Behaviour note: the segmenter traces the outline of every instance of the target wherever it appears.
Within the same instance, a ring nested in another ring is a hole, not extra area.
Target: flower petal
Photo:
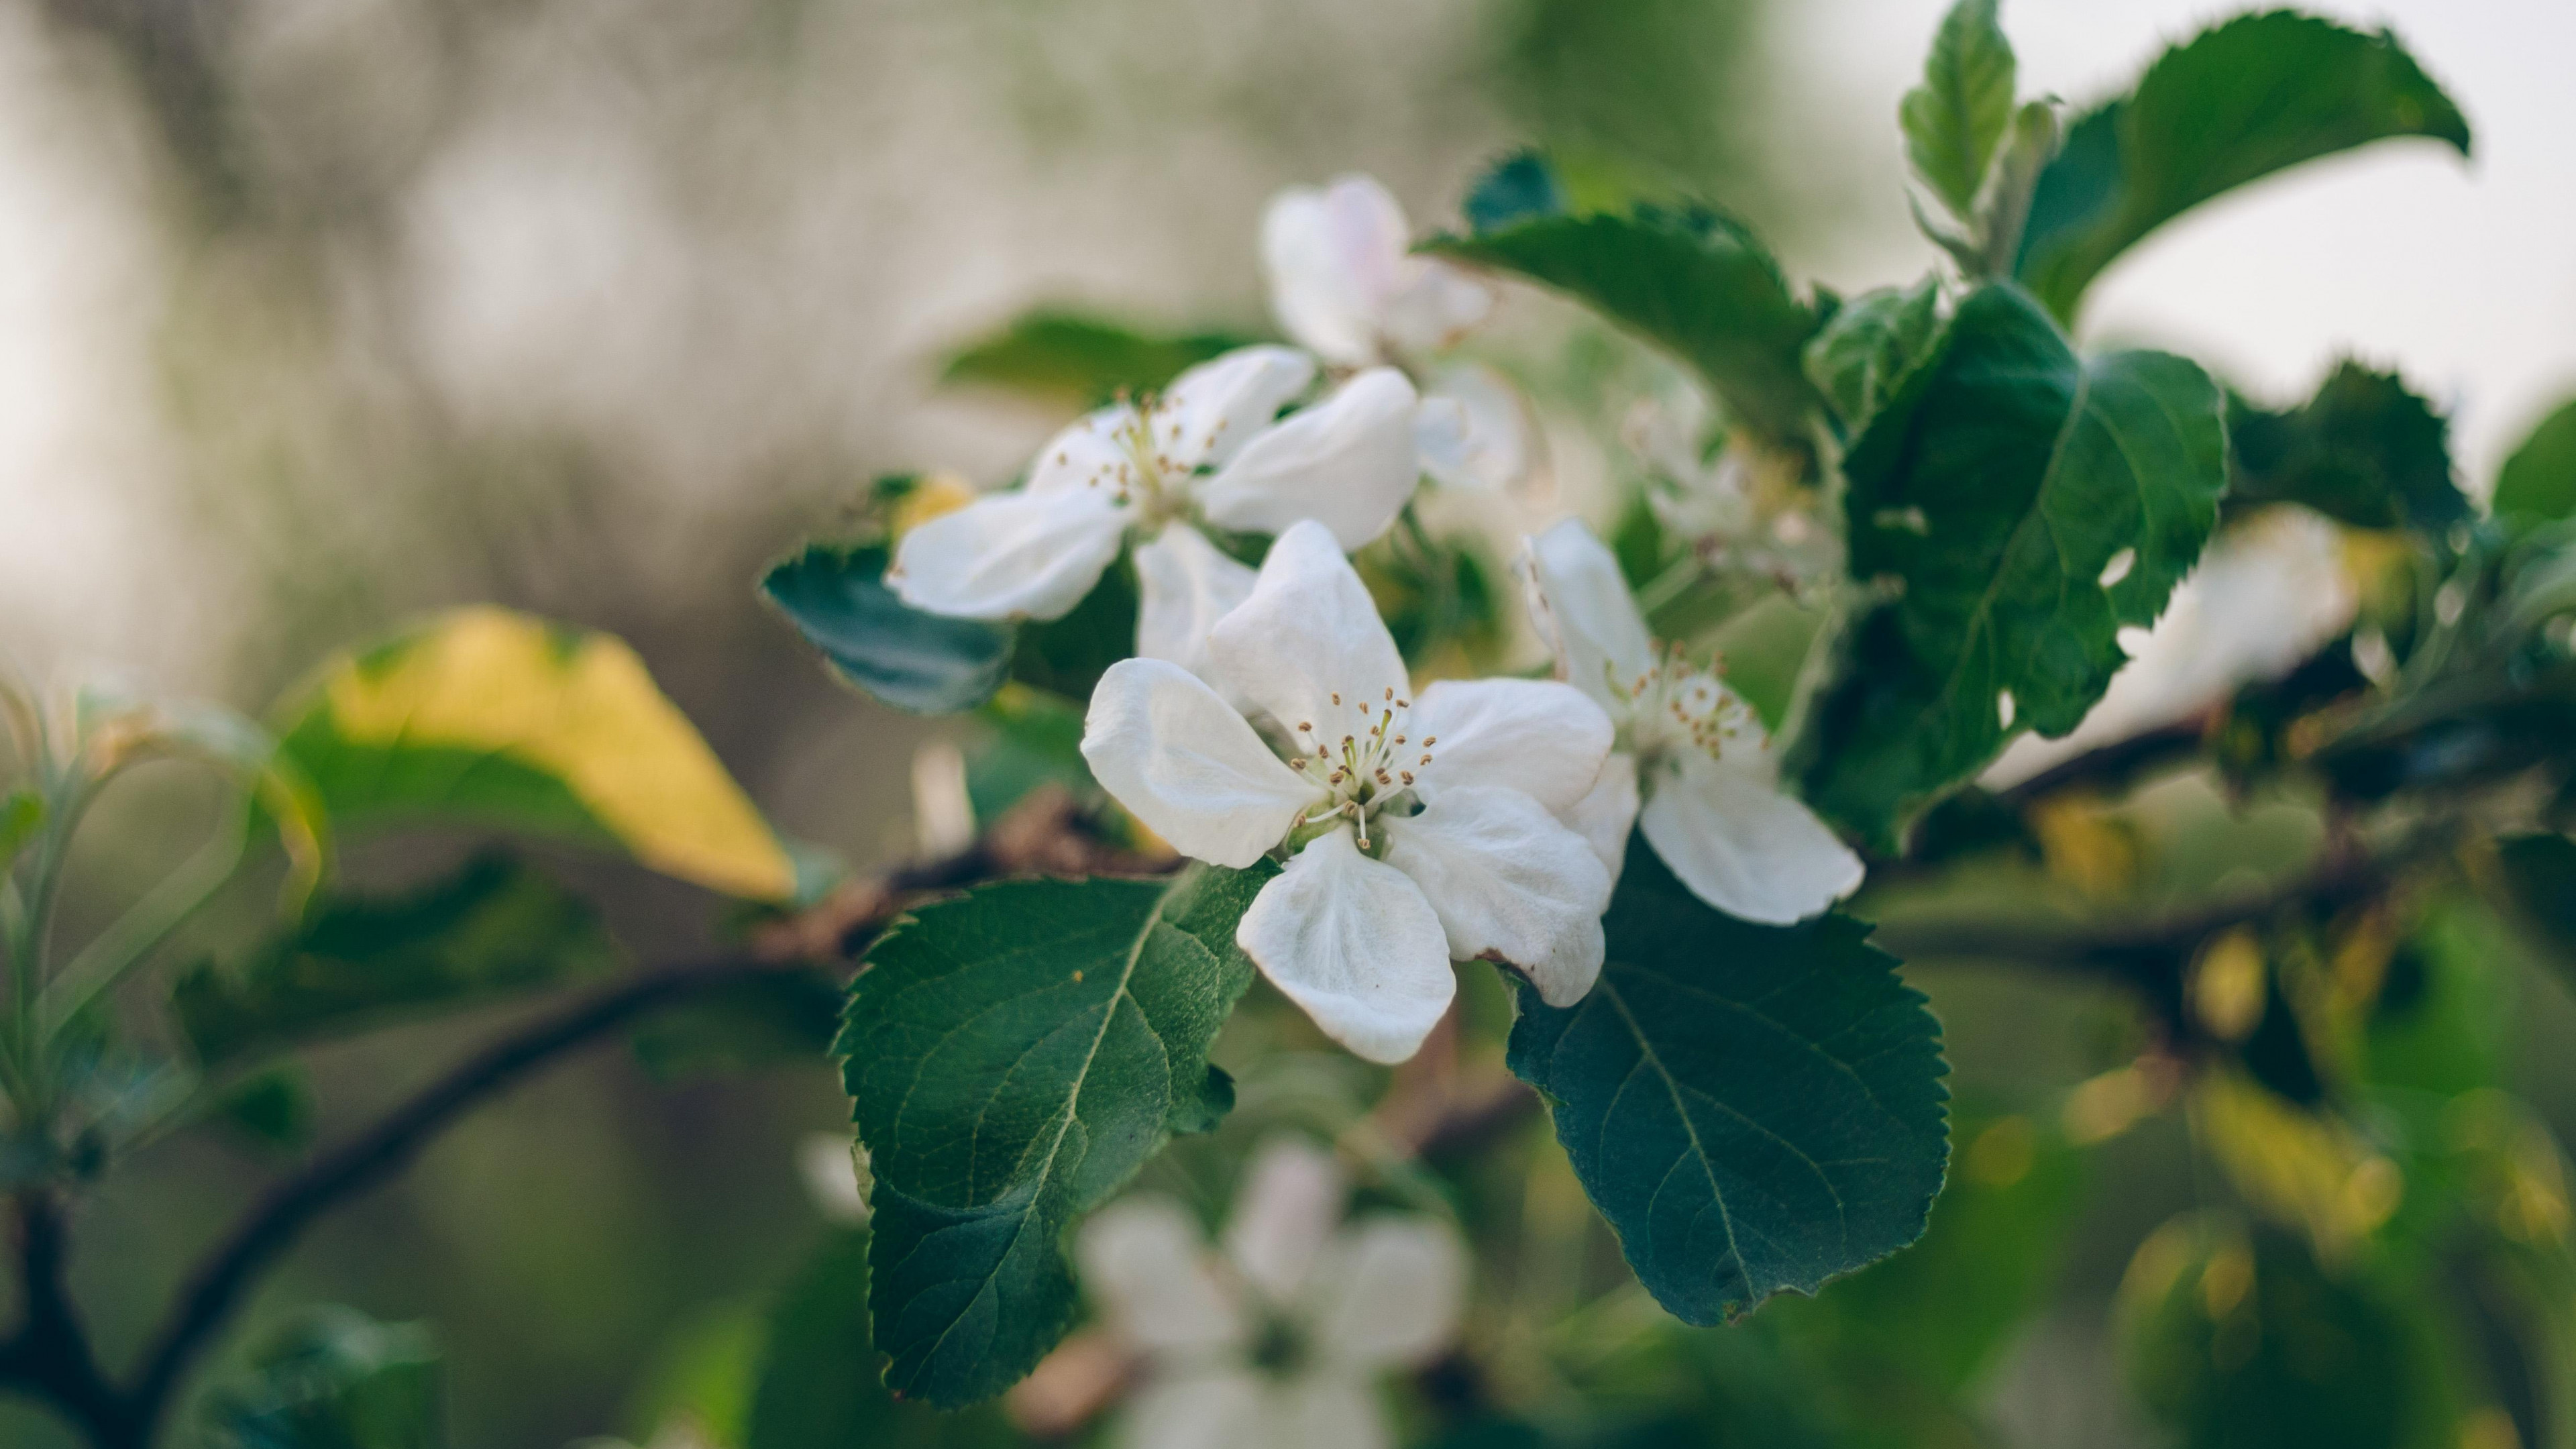
[[[1639,812],[1640,797],[1635,756],[1619,751],[1607,757],[1591,791],[1575,804],[1555,812],[1563,823],[1584,837],[1608,871],[1614,889],[1622,871],[1628,840]]]
[[[903,535],[888,577],[905,604],[935,614],[990,620],[1059,618],[1081,601],[1120,551],[1128,515],[1106,488],[1067,488],[1044,493],[1016,492],[993,495],[918,525]]]
[[[1085,1292],[1101,1307],[1113,1331],[1133,1348],[1153,1353],[1194,1353],[1248,1342],[1251,1321],[1214,1270],[1198,1222],[1178,1203],[1153,1193],[1132,1194],[1090,1216],[1076,1236],[1075,1254]]]
[[[1317,1257],[1341,1219],[1348,1186],[1335,1157],[1302,1137],[1283,1135],[1264,1143],[1248,1169],[1223,1236],[1226,1253],[1242,1276],[1276,1309],[1289,1305],[1305,1283]]]
[[[1212,679],[1208,639],[1215,622],[1249,596],[1257,575],[1254,569],[1222,553],[1197,530],[1185,524],[1172,524],[1154,539],[1135,547],[1132,554],[1140,580],[1137,655],[1176,663],[1205,679]]]
[[[1444,487],[1501,491],[1516,485],[1528,470],[1529,430],[1519,394],[1490,368],[1468,365],[1446,370],[1424,394],[1416,416],[1416,444],[1422,470]]]
[[[1153,411],[1151,441],[1155,451],[1181,470],[1226,462],[1273,423],[1281,407],[1305,391],[1316,375],[1316,359],[1301,350],[1270,343],[1236,349],[1184,371],[1172,382]]]
[[[1280,761],[1239,713],[1197,677],[1167,660],[1129,659],[1113,664],[1096,687],[1086,718],[1081,751],[1100,785],[1154,832],[1191,857],[1235,868],[1248,866],[1283,839],[1301,811],[1324,799],[1324,791]]]
[[[1379,360],[1380,321],[1387,300],[1397,289],[1409,233],[1398,203],[1380,184],[1362,175],[1338,177],[1329,189],[1293,188],[1277,194],[1263,214],[1261,245],[1274,313],[1290,337],[1340,366],[1360,366]]]
[[[1431,1217],[1383,1215],[1363,1221],[1337,1238],[1317,1270],[1315,1332],[1319,1349],[1338,1363],[1357,1368],[1419,1363],[1452,1342],[1464,1304],[1468,1264],[1464,1247],[1451,1227]]]
[[[1390,1064],[1410,1058],[1444,1013],[1456,989],[1442,923],[1406,874],[1360,853],[1347,825],[1308,843],[1258,895],[1238,925],[1237,942],[1280,990],[1298,1004],[1326,1034],[1367,1060]]]
[[[1476,784],[1505,784],[1530,796],[1550,810],[1569,808],[1589,793],[1613,744],[1614,728],[1601,707],[1572,686],[1549,680],[1490,679],[1437,682],[1423,691],[1405,725],[1410,738],[1424,743],[1434,762],[1418,768],[1421,798],[1432,801],[1442,791]]]
[[[1247,442],[1216,475],[1199,484],[1198,495],[1208,520],[1227,528],[1276,534],[1300,519],[1315,519],[1328,526],[1345,550],[1358,548],[1382,534],[1395,518],[1421,475],[1414,435],[1415,390],[1403,374],[1391,368],[1373,368],[1354,377],[1324,401],[1295,414]]]
[[[1032,494],[1046,494],[1096,486],[1113,495],[1118,492],[1133,464],[1120,436],[1139,424],[1140,418],[1133,407],[1122,403],[1097,410],[1059,432],[1034,456],[1023,491]]]
[[[1494,292],[1479,279],[1436,259],[1406,255],[1399,263],[1400,283],[1380,309],[1378,331],[1384,343],[1397,351],[1416,355],[1445,349],[1486,318],[1494,303]]]
[[[1450,788],[1414,817],[1379,821],[1388,841],[1384,861],[1412,879],[1441,922],[1452,959],[1493,959],[1509,965],[1531,980],[1549,1005],[1563,1007],[1581,999],[1598,977],[1605,951],[1601,917],[1612,893],[1609,873],[1586,840],[1559,822],[1544,806],[1514,788],[1482,785]]]
[[[1326,1370],[1310,1372],[1272,1385],[1265,1402],[1265,1422],[1251,1438],[1208,1440],[1207,1445],[1249,1449],[1392,1449],[1395,1440],[1378,1397],[1367,1382],[1358,1377]]]
[[[1117,1442],[1124,1449],[1207,1449],[1211,1446],[1255,1444],[1270,1432],[1272,1391],[1258,1375],[1239,1369],[1221,1369],[1152,1380],[1136,1393],[1125,1412]]]
[[[1639,823],[1648,841],[1680,880],[1706,902],[1743,920],[1784,925],[1816,915],[1859,886],[1865,873],[1863,864],[1806,805],[1784,794],[1754,769],[1727,765],[1696,753],[1685,753],[1652,771]]]
[[[1409,689],[1403,663],[1373,601],[1328,529],[1307,521],[1291,526],[1276,539],[1245,602],[1220,619],[1211,632],[1211,655],[1222,678],[1235,691],[1270,713],[1286,731],[1310,723],[1319,739],[1366,733],[1368,721],[1358,708],[1363,702],[1375,710],[1391,689],[1401,696]]]
[[[1646,624],[1613,554],[1578,520],[1568,518],[1527,542],[1522,559],[1532,619],[1557,656],[1559,675],[1608,708],[1625,709],[1610,681],[1615,680],[1623,691],[1654,666],[1654,649]]]

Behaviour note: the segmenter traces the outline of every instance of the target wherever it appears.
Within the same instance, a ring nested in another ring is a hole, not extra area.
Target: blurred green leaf
[[[1858,434],[1917,363],[1929,353],[1940,330],[1938,278],[1928,276],[1910,289],[1880,288],[1855,297],[1835,313],[1807,346],[1803,359],[1809,376],[1832,402],[1848,433]]]
[[[1424,243],[1420,250],[1514,274],[1566,293],[1693,366],[1726,403],[1733,417],[1777,440],[1797,441],[1820,399],[1802,369],[1802,351],[1821,323],[1817,312],[1793,296],[1775,261],[1746,227],[1706,209],[1640,205],[1625,214],[1535,216],[1465,237],[1440,235]]]
[[[202,1064],[213,1067],[323,1037],[365,1030],[408,1015],[451,1009],[609,969],[622,958],[593,907],[543,875],[504,857],[485,855],[427,888],[392,898],[327,898],[297,932],[232,970],[202,963],[173,984],[172,1009]]]
[[[862,1229],[835,1230],[805,1263],[796,1280],[769,1309],[743,1449],[924,1449],[1019,1444],[997,1411],[988,1407],[951,1415],[895,1400],[882,1384],[869,1323],[868,1234]]]
[[[2558,833],[2535,833],[2506,837],[2497,843],[2498,860],[2504,879],[2525,922],[2548,948],[2561,973],[2576,978],[2576,841]]]
[[[1008,625],[936,615],[909,608],[881,580],[891,555],[883,545],[846,549],[817,544],[771,567],[760,584],[765,598],[820,652],[835,675],[884,703],[916,714],[944,714],[969,709],[989,698],[1002,683],[1009,665],[1015,630]]]
[[[43,797],[33,789],[21,788],[9,793],[0,803],[0,873],[5,873],[13,866],[18,855],[42,828],[46,812]]]
[[[968,797],[977,823],[988,826],[1040,785],[1059,784],[1082,792],[1093,788],[1092,776],[1080,752],[1085,717],[1079,705],[1048,692],[1012,683],[977,712],[981,729],[965,749]]]
[[[827,1067],[844,992],[829,973],[818,971],[770,971],[751,974],[714,992],[698,994],[686,1005],[656,1013],[634,1031],[633,1048],[640,1065],[657,1081],[668,1082],[692,1075],[756,1071],[780,1067]]]
[[[1613,1225],[1637,1277],[1673,1315],[1698,1326],[1736,1317],[1782,1289],[1813,1293],[1826,1279],[1881,1258],[1920,1237],[1948,1157],[1939,1025],[1856,920],[1832,914],[1789,929],[1748,925],[1709,908],[1678,883],[1650,849],[1635,841],[1605,923],[1609,953],[1598,985],[1573,1008],[1553,1009],[1526,994],[1508,1048],[1509,1067],[1551,1101],[1557,1134],[1591,1198]]]
[[[2127,247],[2190,208],[2230,189],[2302,162],[2390,137],[2423,136],[2447,142],[2465,156],[2470,150],[2470,128],[2454,104],[2390,35],[2360,33],[2312,16],[2277,11],[2229,20],[2166,52],[2150,67],[2130,96],[2110,101],[2077,121],[2039,180],[2013,272],[2062,320],[2071,320],[2092,279]]]
[[[1139,600],[1138,586],[1131,564],[1123,560],[1105,571],[1099,583],[1061,619],[1023,623],[1009,668],[1010,678],[1069,700],[1088,700],[1101,675],[1113,664],[1135,654]]]
[[[1074,1285],[1058,1242],[1070,1223],[1114,1193],[1174,1131],[1204,1130],[1231,1105],[1230,1081],[1207,1062],[1210,1045],[1253,973],[1233,939],[1237,921],[1274,867],[1243,871],[1195,868],[1172,880],[1004,881],[919,910],[878,941],[854,987],[837,1052],[874,1173],[871,1301],[878,1345],[894,1358],[887,1382],[900,1394],[950,1408],[989,1398],[1028,1373],[1061,1336],[1075,1313]]]
[[[213,1106],[216,1118],[260,1146],[280,1152],[298,1152],[311,1142],[314,1129],[314,1099],[308,1075],[298,1066],[287,1064],[257,1073],[226,1090]]]
[[[1472,233],[1483,234],[1524,221],[1561,215],[1572,207],[1564,185],[1547,159],[1537,151],[1523,150],[1493,165],[1474,183],[1462,207]]]
[[[2291,412],[2267,412],[2231,399],[2229,429],[2231,476],[2229,507],[2295,502],[2364,529],[2410,527],[2434,537],[2470,514],[2470,505],[2453,479],[2446,420],[2397,378],[2346,360],[2329,375],[2310,402]]]
[[[248,1376],[209,1392],[201,1412],[207,1442],[215,1449],[438,1449],[446,1443],[441,1358],[425,1325],[381,1325],[346,1307],[309,1310],[281,1331],[253,1358]]]
[[[2498,514],[2517,513],[2537,518],[2560,519],[2576,515],[2576,400],[2569,401],[2540,422],[2501,467],[2492,502]]]
[[[1065,311],[1042,309],[1025,314],[994,333],[967,344],[951,355],[942,372],[941,381],[998,387],[1079,409],[1105,403],[1122,391],[1141,392],[1157,389],[1191,366],[1260,339],[1247,335],[1215,330],[1171,335],[1149,334],[1112,322]]]
[[[1502,26],[1499,97],[1526,133],[1543,137],[1560,156],[1571,153],[1589,165],[1637,176],[1674,176],[1700,188],[1742,174],[1753,158],[1736,99],[1750,95],[1748,58],[1763,9],[1757,0],[1513,0],[1495,11]]]
[[[1997,0],[1957,0],[1936,30],[1920,84],[1903,97],[1898,115],[1914,172],[1956,215],[1964,219],[1972,215],[1985,175],[2013,117],[2017,59],[1997,20]]]
[[[487,605],[441,614],[370,649],[334,657],[281,707],[281,753],[315,789],[334,824],[430,820],[530,831],[623,850],[649,868],[740,897],[775,901],[793,896],[795,866],[760,814],[684,715],[658,690],[635,651],[618,639]]]
[[[2084,363],[2026,293],[1997,284],[1964,300],[1933,355],[1917,368],[1853,446],[1845,462],[1852,575],[1897,581],[1902,592],[1861,620],[1839,679],[1821,699],[1814,726],[1797,746],[1809,800],[1881,849],[1894,852],[1915,814],[1984,765],[2018,729],[2062,736],[2077,725],[2128,657],[2115,640],[2120,626],[2150,624],[2214,527],[2226,478],[2219,390],[2195,364],[2163,353],[2122,351]]]

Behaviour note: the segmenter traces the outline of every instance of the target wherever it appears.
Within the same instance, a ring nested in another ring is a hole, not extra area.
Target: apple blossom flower
[[[1186,371],[1157,399],[1102,408],[1061,432],[1040,452],[1021,489],[992,494],[905,532],[887,578],[907,605],[935,614],[991,620],[1059,618],[1080,602],[1133,538],[1140,588],[1138,653],[1202,669],[1207,628],[1250,591],[1253,570],[1219,551],[1195,525],[1274,533],[1301,519],[1321,521],[1343,549],[1358,548],[1386,530],[1412,492],[1420,473],[1413,442],[1416,395],[1412,383],[1392,367],[1362,370],[1317,404],[1275,421],[1281,407],[1307,390],[1315,375],[1314,359],[1290,347],[1241,348]]]
[[[1695,555],[1708,567],[1770,578],[1795,595],[1836,576],[1843,560],[1839,536],[1824,520],[1819,491],[1803,482],[1801,467],[1793,461],[1732,438],[1719,441],[1711,454],[1717,412],[1702,387],[1674,371],[1631,405],[1621,423],[1620,438],[1648,471],[1647,502],[1665,530],[1688,541]]]
[[[1436,682],[1415,693],[1387,628],[1328,528],[1302,521],[1279,535],[1244,602],[1215,624],[1209,642],[1214,678],[1270,726],[1267,738],[1237,706],[1189,671],[1157,658],[1123,660],[1106,671],[1091,700],[1081,749],[1097,781],[1122,805],[1186,856],[1237,869],[1283,851],[1286,867],[1261,890],[1239,924],[1237,941],[1260,969],[1328,1034],[1365,1058],[1388,1063],[1411,1056],[1454,996],[1453,959],[1490,958],[1520,971],[1550,1004],[1568,1005],[1589,989],[1600,970],[1610,875],[1585,841],[1557,818],[1590,791],[1611,745],[1611,722],[1584,693],[1557,682],[1510,679]]]
[[[1679,880],[1709,904],[1747,921],[1785,925],[1819,913],[1861,884],[1864,865],[1808,807],[1779,789],[1778,762],[1760,720],[1713,670],[1690,663],[1677,648],[1659,651],[1611,553],[1578,521],[1568,519],[1528,542],[1522,560],[1532,615],[1556,655],[1558,673],[1592,698],[1618,726],[1618,742],[1592,791],[1563,815],[1586,836],[1616,878],[1633,822]]]
[[[1375,1214],[1342,1228],[1347,1186],[1331,1155],[1296,1138],[1266,1143],[1248,1171],[1219,1250],[1211,1253],[1196,1220],[1178,1202],[1136,1193],[1094,1215],[1081,1230],[1075,1250],[1086,1289],[1102,1309],[1110,1330],[1144,1360],[1144,1378],[1118,1427],[1117,1441],[1131,1449],[1312,1449],[1384,1449],[1395,1441],[1371,1382],[1385,1370],[1422,1362],[1452,1341],[1463,1304],[1467,1261],[1450,1227],[1423,1215]]]
[[[1275,315],[1289,337],[1339,368],[1397,365],[1412,371],[1423,389],[1415,431],[1423,471],[1445,487],[1503,489],[1517,482],[1528,470],[1531,432],[1520,395],[1492,369],[1471,363],[1434,361],[1489,315],[1494,299],[1490,288],[1470,274],[1435,258],[1413,255],[1407,221],[1391,193],[1369,176],[1353,174],[1338,178],[1326,188],[1291,187],[1274,197],[1263,216],[1261,244]]]

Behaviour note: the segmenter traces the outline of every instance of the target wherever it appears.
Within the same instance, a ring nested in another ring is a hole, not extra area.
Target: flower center
[[[1292,841],[1311,826],[1346,817],[1357,825],[1360,848],[1371,849],[1370,817],[1411,792],[1419,771],[1432,764],[1436,736],[1413,737],[1407,726],[1411,702],[1388,687],[1377,700],[1350,698],[1339,692],[1330,694],[1331,710],[1324,719],[1295,721],[1288,764],[1321,784],[1330,798],[1302,813],[1292,833]]]
[[[1748,705],[1720,683],[1721,658],[1715,657],[1704,667],[1691,662],[1676,643],[1644,673],[1626,681],[1612,676],[1608,682],[1613,693],[1627,704],[1628,745],[1641,756],[1690,747],[1719,760],[1729,748],[1759,750],[1767,744],[1759,722]]]
[[[1154,398],[1144,397],[1129,404],[1109,437],[1123,458],[1086,480],[1087,486],[1113,490],[1115,504],[1134,510],[1137,526],[1150,534],[1164,523],[1187,517],[1190,504],[1188,481],[1196,469],[1193,461],[1213,451],[1217,439],[1189,440],[1182,437],[1183,422]]]

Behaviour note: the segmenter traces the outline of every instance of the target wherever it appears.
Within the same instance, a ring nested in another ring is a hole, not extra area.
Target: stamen
[[[1422,743],[1427,748],[1436,745],[1436,736],[1427,736]]]
[[[1397,772],[1405,785],[1409,787],[1415,783],[1415,778],[1410,771],[1400,771]]]
[[[1380,768],[1375,771],[1374,777],[1381,786],[1389,786],[1394,783],[1386,769]]]
[[[1307,766],[1305,758],[1301,756],[1290,759],[1289,763],[1291,768],[1302,772]]]
[[[1341,695],[1337,692],[1333,692],[1330,696],[1331,701],[1336,707],[1343,703]]]
[[[1390,686],[1385,691],[1385,699],[1389,701],[1393,700],[1395,696],[1394,692]]]
[[[1312,722],[1300,722],[1296,727],[1297,731],[1303,733],[1311,733],[1313,728]]]

